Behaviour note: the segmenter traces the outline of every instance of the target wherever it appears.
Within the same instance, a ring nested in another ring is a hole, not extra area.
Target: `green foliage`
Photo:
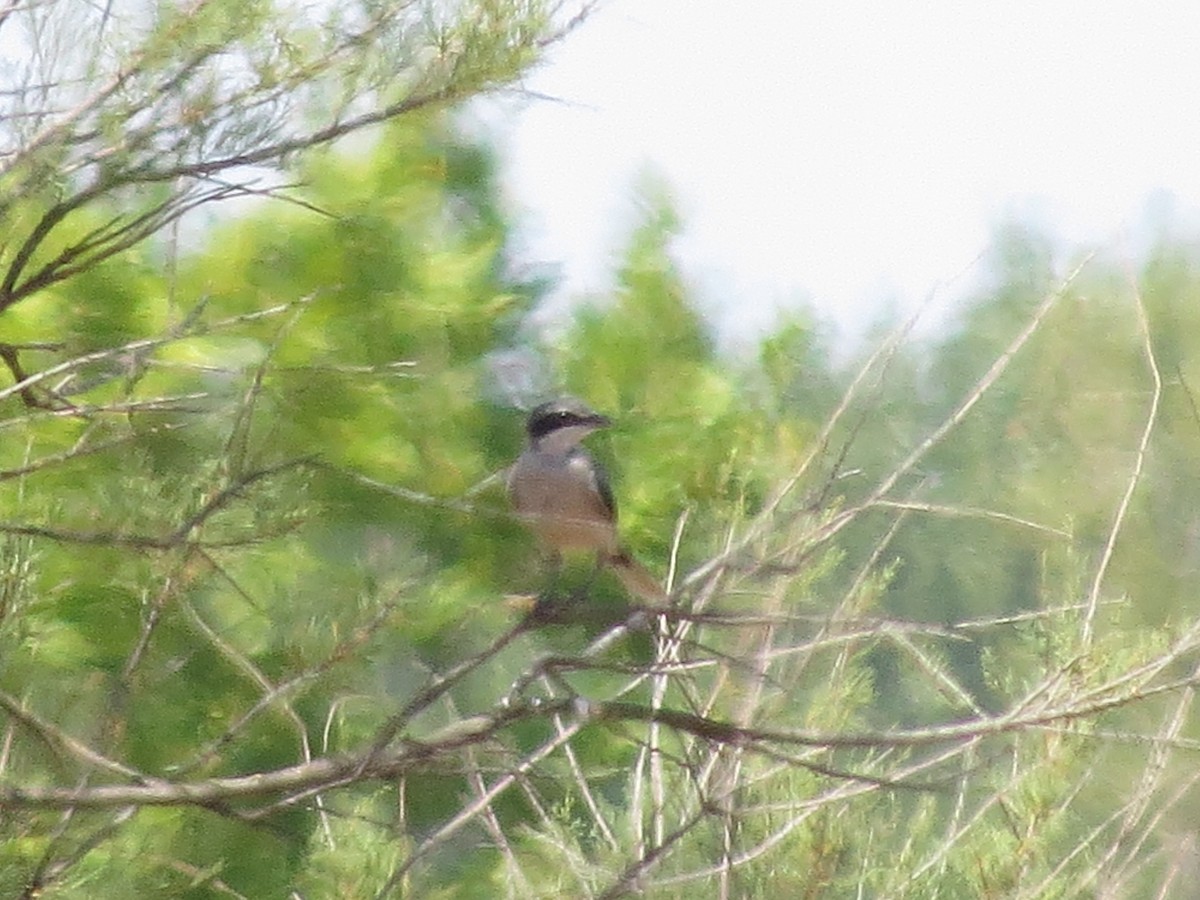
[[[1170,880],[1159,807],[1188,822],[1192,676],[1200,643],[1192,461],[1197,456],[1195,247],[1171,241],[1156,249],[1138,278],[1100,259],[1064,288],[1056,249],[1044,238],[1016,231],[999,237],[991,282],[937,342],[888,349],[857,381],[832,363],[818,328],[797,314],[745,355],[725,356],[671,250],[682,225],[667,188],[649,179],[637,189],[638,219],[617,259],[611,295],[592,298],[538,344],[527,325],[546,285],[517,278],[491,156],[420,99],[456,97],[515,76],[552,35],[541,5],[487,1],[428,12],[420,30],[377,4],[331,10],[324,30],[261,5],[164,6],[134,43],[147,66],[128,76],[131,96],[150,70],[180,86],[178,118],[145,106],[123,155],[48,141],[6,170],[0,215],[12,238],[0,248],[0,350],[15,387],[0,389],[0,805],[0,893],[48,896],[566,897],[1072,896],[1078,888],[1152,893]],[[541,580],[534,547],[490,482],[520,449],[521,411],[499,406],[490,357],[519,347],[546,368],[536,378],[582,395],[617,422],[588,444],[614,471],[624,540],[655,574],[673,572],[671,609],[638,612],[607,573],[561,621],[522,618]],[[288,176],[297,186],[170,243],[162,231],[199,187],[172,166],[196,151],[240,153],[270,132],[295,88],[298,118],[339,122],[381,97],[406,111],[351,147],[300,140]],[[429,60],[388,74],[389,55],[368,55],[314,85],[302,73],[368,36]],[[78,142],[120,137],[117,105],[88,120]],[[242,79],[214,80],[206,62],[233,54]],[[199,121],[225,110],[228,130],[204,134]]]

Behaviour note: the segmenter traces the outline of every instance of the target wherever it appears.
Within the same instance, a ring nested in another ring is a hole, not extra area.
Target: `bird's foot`
[[[586,592],[576,591],[568,593],[546,591],[538,595],[527,617],[536,624],[567,624],[579,620],[579,612],[587,596]]]

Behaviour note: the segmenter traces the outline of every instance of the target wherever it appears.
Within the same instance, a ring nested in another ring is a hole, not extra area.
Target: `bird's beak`
[[[609,427],[612,423],[611,419],[601,414],[595,413],[588,417],[586,421],[587,425],[595,429],[600,429]]]

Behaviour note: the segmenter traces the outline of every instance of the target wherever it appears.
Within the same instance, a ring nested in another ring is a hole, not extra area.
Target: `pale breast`
[[[509,490],[513,505],[523,521],[545,545],[557,550],[592,550],[610,553],[616,550],[616,539],[611,512],[595,485],[589,461],[582,453],[569,456],[543,454],[527,450],[515,463],[509,477]]]

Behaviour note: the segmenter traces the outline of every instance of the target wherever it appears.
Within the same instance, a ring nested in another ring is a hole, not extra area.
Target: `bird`
[[[651,604],[662,604],[668,597],[659,582],[620,542],[617,530],[617,506],[606,471],[580,443],[589,433],[611,426],[611,421],[574,397],[561,397],[537,406],[526,417],[526,447],[509,470],[507,484],[510,501],[517,515],[550,554],[556,570],[564,552],[593,552],[596,556],[597,568],[610,568],[629,593]]]

